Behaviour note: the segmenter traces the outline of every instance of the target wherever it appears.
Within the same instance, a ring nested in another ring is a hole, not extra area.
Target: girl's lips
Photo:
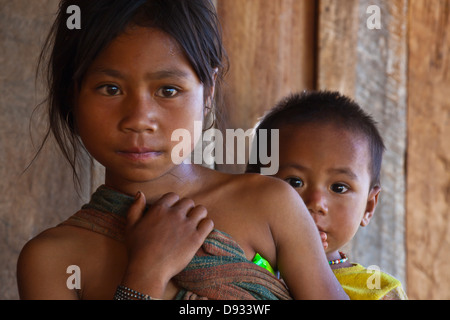
[[[129,149],[131,150],[119,151],[116,153],[118,154],[132,160],[145,160],[155,158],[161,155],[162,153],[163,152],[147,149]]]

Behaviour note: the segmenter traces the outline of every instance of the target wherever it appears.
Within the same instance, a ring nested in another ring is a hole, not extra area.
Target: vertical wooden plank
[[[450,85],[450,0],[427,1],[415,0],[409,3],[409,75],[408,98],[409,102],[408,119],[408,135],[407,220],[407,263],[409,296],[414,299],[450,299],[450,274],[447,269],[450,264],[450,255],[447,249],[450,245],[450,218],[448,212],[450,205],[450,103],[448,96]]]
[[[295,91],[314,88],[315,77],[315,61],[314,57],[315,49],[315,0],[217,0],[218,13],[224,30],[224,43],[230,58],[230,70],[226,78],[225,95],[225,103],[227,110],[227,116],[221,129],[228,128],[241,128],[245,130],[253,127],[259,118],[283,96]],[[243,166],[219,166],[220,170],[233,172],[242,171]]]
[[[372,1],[362,0],[360,4],[360,17],[366,17],[358,31],[358,59],[355,98],[363,104],[379,123],[380,131],[385,141],[386,149],[383,161],[382,174],[382,190],[377,211],[369,229],[364,227],[355,238],[354,242],[359,244],[354,253],[369,263],[374,260],[373,264],[378,264],[382,269],[402,280],[403,287],[407,287],[406,279],[405,218],[405,175],[406,133],[407,85],[407,0],[387,1]],[[381,30],[369,30],[366,25],[367,14],[365,9],[374,4],[379,6],[381,15]],[[377,253],[370,252],[369,247],[376,247]]]
[[[318,14],[318,48],[317,89],[326,90],[336,90],[344,94],[354,96],[356,74],[355,70],[356,64],[356,46],[358,35],[359,22],[358,15],[358,0],[348,0],[339,2],[332,0],[320,0]]]
[[[406,71],[407,51],[406,43],[407,7],[407,0],[385,1],[369,1],[365,0],[343,1],[322,0],[320,4],[318,89],[337,90],[352,97],[369,113],[377,120],[387,148],[382,169],[382,183],[383,189],[375,215],[368,227],[360,229],[354,239],[346,249],[353,260],[368,266],[377,265],[383,270],[397,277],[406,287],[405,268],[405,199],[405,175],[404,170],[406,146]],[[367,22],[371,14],[366,11],[370,5],[375,5],[380,9],[381,29],[368,29]]]
[[[74,186],[71,169],[57,151],[54,143],[51,139],[28,171],[23,172],[33,157],[46,127],[42,111],[36,113],[32,132],[29,131],[29,121],[34,108],[43,98],[43,85],[35,86],[35,69],[41,46],[49,29],[58,6],[58,0],[43,0],[36,2],[21,0],[12,1],[0,0],[0,178],[0,284],[0,299],[18,299],[16,280],[16,264],[19,253],[26,241],[48,227],[54,226],[75,212],[87,200],[88,192],[79,195]],[[89,172],[82,179],[82,190],[89,191]]]

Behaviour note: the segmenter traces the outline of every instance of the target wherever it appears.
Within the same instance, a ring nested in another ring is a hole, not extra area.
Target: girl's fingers
[[[165,207],[171,207],[180,200],[180,197],[176,194],[172,192],[171,192],[164,195],[153,204],[152,206],[156,206],[161,205]]]
[[[172,219],[167,213],[171,212],[183,220],[177,220],[180,221],[190,221],[190,226],[195,225],[198,238],[203,242],[204,238],[212,231],[214,224],[212,220],[207,217],[208,213],[206,208],[200,204],[196,206],[193,200],[185,198],[181,199],[176,193],[167,193],[154,203],[150,207],[148,214],[152,216],[156,213],[155,220],[157,216]],[[134,227],[143,216],[146,210],[146,201],[145,196],[141,191],[136,194],[135,200],[130,207],[127,213],[127,229],[129,230]]]
[[[187,213],[187,217],[193,220],[199,221],[205,218],[206,218],[208,213],[206,208],[204,206],[200,205],[194,207]]]
[[[173,204],[172,208],[183,214],[187,216],[191,210],[195,207],[195,204],[193,200],[185,198],[181,199],[174,204]]]
[[[145,195],[141,192],[140,191],[135,195],[135,200],[132,204],[128,210],[127,215],[127,226],[131,226],[135,225],[137,221],[141,218],[144,212],[146,204]]]
[[[320,235],[322,242],[322,244],[325,250],[326,249],[328,248],[327,238],[327,234],[324,232],[320,231]]]
[[[214,221],[208,218],[204,218],[198,223],[197,230],[201,239],[201,244],[213,229],[214,227]]]

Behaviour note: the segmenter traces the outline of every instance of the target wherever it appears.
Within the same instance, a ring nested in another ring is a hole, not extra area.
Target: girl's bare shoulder
[[[21,255],[27,254],[32,255],[34,252],[39,251],[38,254],[45,254],[46,251],[52,251],[64,248],[70,243],[70,239],[74,239],[76,232],[74,228],[62,226],[57,227],[53,227],[46,230],[34,237],[26,243],[22,250]]]
[[[68,289],[67,280],[74,272],[82,273],[83,288],[87,287],[85,281],[91,279],[88,283],[97,281],[95,277],[91,277],[100,269],[104,269],[105,264],[117,265],[121,266],[119,262],[124,261],[125,253],[122,247],[113,240],[96,233],[81,228],[70,226],[57,226],[44,231],[26,243],[19,256],[17,267],[17,275],[19,291],[21,298],[28,299],[77,299],[78,297],[74,290]]]
[[[204,168],[202,168],[203,172],[204,182],[207,189],[216,189],[227,190],[231,192],[241,193],[244,189],[246,194],[268,194],[272,193],[273,198],[286,192],[290,192],[292,188],[285,182],[277,178],[253,173],[232,174]]]
[[[76,259],[74,258],[78,251],[72,240],[76,238],[76,231],[69,227],[56,227],[46,230],[27,242],[20,253],[17,265],[17,276],[19,292],[22,299],[70,299],[74,298],[73,292],[69,291],[65,282],[68,276],[67,272],[67,268],[75,263]]]
[[[88,232],[79,228],[68,226],[57,226],[44,231],[33,238],[26,243],[20,253],[18,263],[18,271],[31,269],[31,271],[39,271],[40,275],[49,272],[53,272],[64,268],[64,275],[68,266],[78,261],[83,251],[86,253],[88,246],[89,240],[93,236]]]
[[[235,209],[239,209],[249,212],[256,212],[260,215],[265,212],[273,212],[274,207],[279,208],[285,206],[296,206],[302,203],[301,199],[294,189],[285,182],[277,178],[252,173],[240,174],[232,174],[206,169],[202,187],[202,194],[208,195],[202,198],[216,199],[216,202],[222,204],[231,203]]]
[[[45,230],[27,242],[22,251],[47,250],[72,249],[83,240],[84,236],[86,235],[83,229],[71,226],[57,226]]]
[[[91,251],[104,245],[104,243],[114,241],[96,233],[82,228],[71,226],[63,225],[50,228],[37,235],[26,243],[21,252],[19,259],[46,260],[49,258],[52,263],[65,263],[65,261],[76,261],[87,255]]]
[[[248,174],[233,175],[234,196],[240,199],[245,203],[249,203],[254,207],[259,209],[260,214],[266,211],[272,211],[275,207],[277,208],[294,205],[301,202],[300,198],[293,188],[283,181],[277,178],[249,173]]]
[[[282,221],[287,221],[290,219],[298,219],[299,210],[305,213],[304,203],[296,191],[287,183],[277,178],[255,174],[233,174],[219,173],[219,179],[214,182],[208,190],[207,195],[204,199],[214,199],[214,202],[208,201],[208,208],[215,208],[220,207],[221,211],[228,216],[236,217],[248,223],[256,223],[268,226],[270,229]]]

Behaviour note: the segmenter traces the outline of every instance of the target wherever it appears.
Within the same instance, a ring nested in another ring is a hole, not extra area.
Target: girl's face
[[[328,247],[324,250],[328,253],[336,251],[351,240],[359,227],[367,225],[374,211],[379,190],[369,191],[370,179],[369,168],[370,160],[368,144],[366,139],[330,124],[307,124],[296,127],[288,127],[280,129],[280,168],[276,176],[286,181],[295,188],[304,201],[312,216],[319,230],[326,233]]]
[[[188,130],[194,140],[194,121],[202,121],[204,97],[202,84],[176,41],[165,33],[157,29],[135,27],[130,28],[110,43],[91,65],[83,80],[76,103],[75,115],[78,132],[86,148],[95,159],[106,167],[106,181],[111,184],[150,181],[163,175],[174,168],[171,156],[172,148],[180,141],[171,141],[171,136],[174,130],[183,128]],[[189,141],[192,149],[196,141]]]

